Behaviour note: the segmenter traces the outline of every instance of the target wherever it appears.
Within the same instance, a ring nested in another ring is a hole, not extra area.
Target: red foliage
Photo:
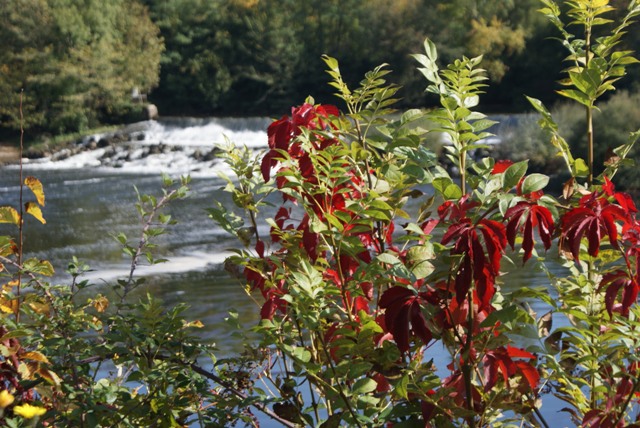
[[[540,379],[540,374],[530,361],[514,360],[514,358],[523,358],[531,360],[537,359],[533,354],[518,348],[508,346],[492,350],[486,352],[483,358],[484,372],[485,391],[489,391],[496,383],[500,374],[508,388],[510,378],[519,374],[525,380],[528,387],[531,391],[535,391]]]
[[[284,155],[280,152],[287,152],[291,157],[299,160],[299,164],[304,176],[309,178],[314,173],[308,154],[302,151],[297,143],[291,144],[294,139],[301,134],[303,128],[313,131],[322,131],[331,129],[330,117],[339,115],[338,109],[334,106],[328,105],[320,105],[316,106],[306,103],[301,106],[292,108],[291,117],[285,116],[270,125],[267,130],[269,150],[262,160],[261,171],[265,182],[270,180],[271,169],[277,165],[279,159]],[[320,139],[317,148],[323,148],[334,142],[329,139]]]
[[[499,272],[501,258],[507,243],[504,225],[494,220],[482,219],[475,223],[470,218],[462,218],[459,222],[452,224],[444,235],[441,242],[445,245],[453,241],[454,245],[451,254],[462,256],[455,278],[456,298],[460,304],[466,297],[473,281],[475,281],[475,290],[480,301],[481,309],[488,304],[494,293],[494,281]]]
[[[537,202],[521,201],[506,211],[504,219],[508,221],[506,230],[507,238],[513,250],[518,233],[522,233],[523,239],[522,247],[524,250],[523,263],[527,261],[531,256],[535,241],[534,233],[536,228],[546,250],[548,250],[551,246],[554,229],[554,224],[551,212],[545,207],[537,204]]]
[[[608,237],[610,244],[615,248],[619,248],[616,221],[624,222],[628,220],[628,213],[621,206],[610,203],[608,199],[595,192],[582,197],[579,202],[579,206],[568,211],[562,218],[562,231],[560,244],[563,248],[567,248],[575,259],[579,261],[580,243],[583,238],[587,238],[589,255],[597,257],[600,247],[600,243],[603,237]]]
[[[431,341],[432,336],[421,309],[421,304],[425,304],[428,299],[425,292],[419,293],[417,290],[406,287],[398,286],[394,286],[385,291],[380,300],[380,307],[385,310],[384,321],[387,329],[392,335],[400,351],[404,353],[409,350],[409,343],[410,333],[413,332],[426,345]]]

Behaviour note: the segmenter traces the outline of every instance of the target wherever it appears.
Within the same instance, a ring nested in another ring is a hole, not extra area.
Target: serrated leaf
[[[39,205],[33,202],[29,202],[25,204],[25,212],[31,215],[43,224],[46,224],[46,221],[43,216],[41,209]]]
[[[35,196],[37,201],[40,206],[45,206],[45,196],[43,186],[41,182],[37,178],[30,176],[25,178],[24,184],[32,191]]]
[[[435,269],[433,265],[429,260],[434,258],[434,254],[433,245],[417,245],[410,248],[407,252],[407,262],[410,266],[411,271],[418,280],[426,277],[432,273]]]
[[[35,258],[31,258],[24,262],[24,268],[28,271],[46,276],[53,276],[55,272],[53,267],[49,261],[45,260],[39,260]]]

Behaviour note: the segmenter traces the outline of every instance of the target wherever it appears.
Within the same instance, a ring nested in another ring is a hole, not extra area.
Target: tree
[[[8,0],[0,5],[0,34],[6,47],[0,54],[0,69],[7,72],[0,75],[0,87],[6,97],[0,100],[0,117],[4,127],[18,127],[17,97],[24,89],[25,125],[47,131],[64,132],[80,130],[102,121],[114,120],[133,109],[132,91],[147,92],[158,83],[160,53],[163,47],[157,28],[150,20],[146,9],[136,1],[112,0],[105,1],[55,0]]]

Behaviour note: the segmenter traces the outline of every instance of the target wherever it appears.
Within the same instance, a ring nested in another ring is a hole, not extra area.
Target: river
[[[42,225],[32,218],[26,223],[25,249],[26,255],[49,260],[57,270],[53,282],[64,283],[70,278],[64,270],[73,255],[93,269],[87,276],[107,293],[115,279],[127,276],[129,265],[113,235],[123,231],[134,243],[139,239],[140,225],[135,207],[136,197],[134,186],[142,194],[159,194],[161,185],[160,173],[164,172],[174,177],[187,174],[193,177],[189,199],[173,203],[166,211],[179,222],[157,241],[160,255],[169,259],[167,263],[140,269],[138,273],[147,277],[147,282],[139,292],[152,294],[169,306],[181,303],[189,304],[188,318],[203,321],[202,335],[217,345],[219,356],[229,355],[241,349],[238,343],[232,339],[224,319],[231,308],[237,310],[242,325],[251,326],[258,321],[259,308],[246,294],[242,286],[228,276],[222,267],[227,248],[236,246],[235,241],[231,239],[209,219],[205,210],[218,201],[231,207],[230,198],[221,189],[225,183],[217,174],[227,170],[223,164],[208,156],[217,144],[229,140],[256,150],[266,148],[268,119],[173,119],[138,123],[127,128],[132,141],[115,147],[110,145],[53,160],[47,158],[25,163],[25,175],[32,175],[44,182],[46,205],[43,212],[48,224]],[[0,167],[0,205],[17,205],[19,180],[17,166]],[[521,271],[512,275],[505,282],[514,287],[525,282],[545,284],[546,277],[539,272]],[[553,427],[567,424],[567,418],[557,412],[559,403],[549,402],[546,397],[544,413]],[[9,225],[0,225],[0,235],[15,233]],[[264,427],[274,426],[267,420],[262,420]],[[99,142],[104,136],[97,135],[94,142]]]

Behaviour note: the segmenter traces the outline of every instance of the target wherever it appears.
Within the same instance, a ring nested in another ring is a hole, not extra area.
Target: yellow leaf
[[[187,322],[183,320],[183,328],[195,327],[196,328],[203,328],[204,326],[204,324],[199,320],[194,321],[190,322]]]
[[[8,282],[2,286],[3,291],[9,291],[9,293],[12,289],[12,288],[16,287],[21,283],[16,279],[15,279]]]
[[[0,223],[12,223],[18,226],[20,221],[20,216],[18,212],[13,208],[8,206],[0,207]]]
[[[31,176],[25,177],[25,184],[34,194],[36,198],[39,205],[44,206],[45,204],[45,196],[43,186],[41,182],[36,178]]]
[[[39,260],[35,258],[31,258],[26,260],[23,264],[24,269],[28,271],[46,276],[52,276],[55,272],[53,267],[49,261],[45,260]]]
[[[30,214],[38,220],[43,224],[47,223],[43,216],[41,209],[37,204],[32,202],[29,202],[25,204],[25,208],[26,212]]]
[[[16,299],[6,299],[2,297],[0,297],[0,311],[6,313],[10,313],[12,314],[17,312],[19,306],[18,304],[18,300]]]
[[[52,384],[56,386],[60,386],[62,382],[58,375],[56,373],[49,370],[43,367],[40,367],[38,371],[41,377],[42,377]]]
[[[104,312],[108,307],[109,305],[109,300],[105,297],[101,295],[100,294],[97,298],[93,299],[92,304],[96,310],[100,313]]]
[[[39,302],[35,301],[31,301],[30,303],[29,301],[29,305],[33,311],[39,314],[45,314],[49,313],[50,309],[49,305],[46,303]]]
[[[21,355],[21,359],[25,360],[29,360],[41,362],[49,364],[49,361],[46,356],[41,353],[37,351],[30,351],[32,352],[27,352]]]
[[[15,243],[10,236],[0,236],[0,256],[6,257],[17,253],[18,249]]]

